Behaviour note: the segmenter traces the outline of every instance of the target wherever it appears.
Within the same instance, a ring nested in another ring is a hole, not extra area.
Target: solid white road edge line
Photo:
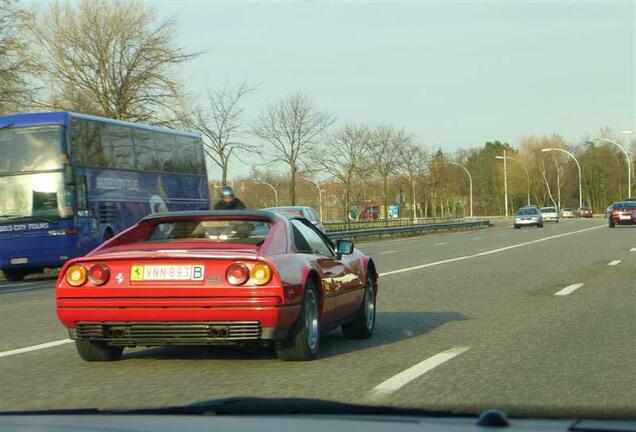
[[[484,256],[534,244],[550,240],[584,232],[605,227],[605,224],[599,226],[588,228],[566,233],[551,236],[539,239],[521,243],[470,255],[462,256],[444,260],[428,263],[406,268],[381,273],[378,275],[382,277],[394,274],[412,271],[443,264]]]
[[[566,287],[559,291],[554,294],[556,296],[565,296],[570,294],[584,285],[583,283],[576,283]]]
[[[447,242],[441,242],[434,244],[434,246],[442,246],[447,244]]]
[[[69,343],[74,341],[68,339],[59,340],[41,344],[26,347],[12,350],[8,351],[0,352],[0,358],[33,351],[44,349],[65,344]]]
[[[467,351],[470,347],[456,347],[437,354],[395,375],[373,388],[368,394],[368,398],[374,400],[381,399],[390,395],[412,381],[424,374],[432,370],[438,366]]]
[[[621,260],[614,260],[610,262],[609,261],[608,266],[615,266],[621,262]]]
[[[631,247],[630,252],[636,252],[636,247],[632,248]]]
[[[378,255],[383,255],[388,254],[395,253],[398,251],[394,250],[391,250],[387,251],[379,252]]]

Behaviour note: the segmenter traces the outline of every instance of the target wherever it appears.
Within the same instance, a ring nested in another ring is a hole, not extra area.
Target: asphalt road
[[[512,415],[636,415],[636,227],[609,229],[602,220],[568,220],[538,228],[502,228],[362,243],[358,247],[373,256],[381,274],[376,333],[369,341],[346,341],[338,330],[323,336],[318,360],[304,363],[281,362],[268,350],[164,348],[126,350],[123,361],[108,363],[89,363],[81,361],[54,313],[53,278],[17,283],[0,282],[0,410],[15,410],[88,407],[113,408],[183,404],[228,396],[309,397],[360,403],[365,402],[477,413],[486,408],[500,408]],[[37,345],[57,341],[62,344],[44,347]],[[13,350],[27,347],[32,350],[18,353]]]

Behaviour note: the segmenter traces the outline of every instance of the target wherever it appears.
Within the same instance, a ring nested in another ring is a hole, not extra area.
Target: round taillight
[[[95,285],[101,285],[105,284],[108,280],[110,276],[110,270],[108,266],[104,264],[95,264],[89,269],[88,274],[88,278],[89,282]]]
[[[267,284],[270,280],[272,275],[272,271],[270,267],[266,264],[262,263],[258,263],[253,266],[251,270],[250,275],[253,281],[258,285],[263,285]]]
[[[250,272],[248,268],[245,264],[241,263],[234,263],[227,268],[226,273],[226,277],[228,282],[233,285],[240,285],[244,284],[248,280],[250,276]]]
[[[79,264],[74,264],[67,269],[65,279],[68,284],[75,287],[83,285],[87,281],[87,277],[88,271],[83,265]]]

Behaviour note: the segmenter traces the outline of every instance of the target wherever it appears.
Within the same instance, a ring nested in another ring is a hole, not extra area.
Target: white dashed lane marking
[[[554,294],[556,296],[565,296],[570,294],[578,289],[584,285],[583,283],[577,283],[570,285],[559,291]]]
[[[381,399],[390,395],[400,389],[405,385],[453,358],[467,351],[470,347],[455,347],[432,356],[413,366],[393,376],[372,389],[368,394],[368,398],[374,400]]]
[[[609,261],[608,266],[614,266],[618,265],[621,261],[622,260],[614,260],[610,262]]]
[[[73,341],[69,339],[65,339],[63,340],[59,340],[41,344],[26,347],[12,350],[8,351],[0,352],[0,358],[33,351],[44,349],[60,345],[67,344]]]

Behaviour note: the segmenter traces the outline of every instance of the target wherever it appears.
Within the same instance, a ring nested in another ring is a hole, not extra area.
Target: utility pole
[[[413,178],[412,180],[413,206],[413,223],[415,223],[417,222],[417,218],[416,197],[415,181]]]

